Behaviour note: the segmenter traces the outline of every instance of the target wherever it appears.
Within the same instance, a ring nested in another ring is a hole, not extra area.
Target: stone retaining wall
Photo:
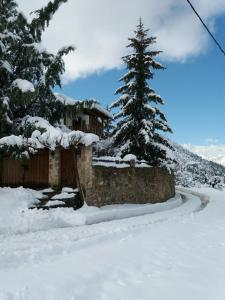
[[[122,168],[98,166],[92,166],[92,171],[90,176],[90,168],[89,171],[89,184],[84,187],[86,195],[86,201],[88,205],[100,206],[114,204],[120,204],[129,203],[138,204],[164,202],[175,195],[175,183],[174,176],[166,171],[159,168],[146,168],[132,167]]]
[[[164,202],[175,195],[175,180],[173,175],[162,169],[150,167],[139,167],[132,163],[126,167],[114,166],[108,166],[92,165],[92,147],[81,147],[77,153],[77,163],[80,182],[84,192],[86,199],[88,205],[100,206],[113,204],[134,203],[138,204]],[[50,153],[49,160],[49,184],[54,187],[60,186],[61,182],[60,177],[61,161],[59,148],[54,153]]]

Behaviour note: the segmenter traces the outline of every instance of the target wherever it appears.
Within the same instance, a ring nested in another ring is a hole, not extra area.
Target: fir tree
[[[112,134],[115,129],[114,119],[113,121],[113,119],[109,119],[106,121],[104,121],[104,130],[103,134],[104,138],[108,138],[112,137]],[[106,107],[106,110],[110,112],[110,107],[108,104]]]
[[[47,6],[35,12],[35,16],[30,23],[23,14],[19,12],[15,0],[0,0],[0,63],[0,136],[4,136],[5,134],[16,133],[17,126],[21,119],[27,115],[44,117],[53,124],[59,120],[63,110],[62,103],[57,102],[52,90],[56,85],[61,86],[61,76],[65,70],[63,56],[73,50],[72,46],[61,48],[55,56],[41,47],[42,33],[49,24],[50,20],[61,4],[68,0],[58,0],[50,1]],[[30,88],[23,88],[27,83]]]
[[[170,147],[169,143],[160,133],[160,131],[167,132],[172,132],[168,124],[164,115],[158,107],[165,102],[150,86],[148,81],[152,79],[154,75],[153,70],[165,69],[155,58],[161,51],[157,51],[149,49],[156,41],[156,37],[148,37],[148,30],[145,30],[141,20],[135,32],[135,36],[129,39],[130,43],[127,47],[131,48],[134,52],[122,58],[128,70],[128,72],[119,80],[124,82],[124,85],[117,90],[115,94],[122,94],[118,100],[111,105],[111,108],[119,108],[119,112],[114,116],[118,123],[114,132],[114,146],[121,148],[123,156],[129,153],[135,154],[139,160],[143,159],[149,162],[153,165],[164,165],[166,158],[166,147]]]

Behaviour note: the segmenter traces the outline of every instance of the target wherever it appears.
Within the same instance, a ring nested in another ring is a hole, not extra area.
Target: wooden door
[[[27,166],[26,163],[22,167],[25,168],[24,184],[25,186],[42,187],[48,186],[49,180],[49,150],[45,149],[46,150],[42,150],[38,151],[38,153],[31,156],[30,160],[27,161]]]
[[[61,152],[61,186],[64,187],[73,187],[73,188],[77,187],[76,180],[75,170],[75,166],[73,150],[69,149],[62,149]]]
[[[8,157],[4,157],[1,162],[1,185],[4,186],[10,186],[14,187],[22,185],[22,178],[23,170],[21,164],[21,162],[17,160],[13,160]]]
[[[37,188],[42,187],[47,187],[49,180],[49,150],[41,150],[36,154],[31,156],[29,160],[23,160],[25,161],[18,160],[14,160],[8,157],[3,158],[1,162],[1,173],[0,177],[1,181],[0,184],[3,186],[11,186],[13,187],[20,186]]]

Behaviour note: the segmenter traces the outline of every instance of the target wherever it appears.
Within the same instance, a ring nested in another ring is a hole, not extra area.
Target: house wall
[[[89,126],[90,120],[89,121],[90,118],[88,114],[80,113],[79,118],[80,116],[81,120],[85,122],[86,126]]]
[[[72,120],[69,116],[66,116],[65,121],[65,125],[72,130],[79,130],[84,132],[88,132],[96,134],[99,136],[102,136],[103,134],[104,126],[104,122],[105,118],[101,117],[103,116],[95,112],[91,112],[89,113],[81,113],[77,115],[77,119],[76,120]]]

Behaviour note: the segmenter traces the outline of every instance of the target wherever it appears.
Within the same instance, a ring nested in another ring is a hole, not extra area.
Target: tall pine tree
[[[15,0],[0,0],[0,102],[0,137],[12,133],[16,133],[20,120],[27,115],[44,117],[53,124],[59,120],[63,110],[62,103],[57,102],[52,90],[56,85],[61,86],[61,82],[60,75],[64,73],[65,67],[63,57],[74,49],[71,46],[60,49],[56,55],[47,52],[41,45],[42,35],[45,29],[49,24],[50,20],[61,4],[67,2],[67,0],[54,0],[49,2],[46,7],[36,11],[33,19],[30,23],[23,14],[19,12]]]
[[[167,132],[172,132],[168,124],[164,115],[159,108],[159,105],[164,104],[163,99],[149,86],[149,80],[153,79],[154,74],[154,70],[165,69],[155,58],[161,51],[155,51],[149,48],[157,41],[155,37],[148,36],[148,30],[145,30],[141,19],[135,32],[135,36],[129,39],[130,43],[127,47],[132,48],[132,53],[122,58],[127,67],[128,71],[120,80],[125,84],[117,90],[115,94],[122,94],[118,100],[111,105],[111,108],[116,108],[120,111],[114,115],[117,122],[116,130],[114,132],[114,146],[121,148],[123,156],[129,153],[135,154],[139,160],[143,159],[155,166],[164,164],[167,157],[166,148],[170,146],[169,142],[160,133],[160,131]]]

